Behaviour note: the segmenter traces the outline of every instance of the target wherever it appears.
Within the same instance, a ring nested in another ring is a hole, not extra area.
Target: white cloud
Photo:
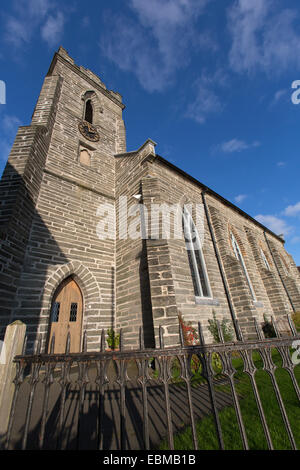
[[[192,119],[201,124],[203,124],[206,120],[208,114],[215,114],[222,111],[224,105],[221,101],[217,93],[218,86],[225,86],[226,80],[221,71],[217,71],[215,74],[211,75],[204,73],[196,80],[190,91],[194,90],[193,99],[188,106],[184,116]]]
[[[278,161],[280,162],[276,162],[278,163],[276,164],[278,167],[282,167],[286,166],[286,162],[282,161]]]
[[[276,216],[270,215],[258,215],[254,217],[256,218],[255,219],[267,227],[276,234],[283,234],[286,236],[290,234],[293,230],[293,227],[287,225],[286,221]]]
[[[64,16],[61,12],[58,12],[56,16],[57,17],[51,16],[49,16],[46,22],[42,28],[41,31],[42,38],[51,46],[52,46],[57,43],[60,39],[62,35],[65,21]]]
[[[174,77],[176,71],[189,63],[192,49],[203,47],[214,47],[213,39],[209,34],[199,33],[195,26],[197,20],[203,12],[206,5],[210,0],[151,0],[131,0],[129,4],[135,16],[130,18],[122,14],[115,15],[110,12],[105,15],[106,30],[102,32],[100,43],[102,53],[123,70],[129,71],[134,73],[142,86],[149,92],[160,91],[169,86]]]
[[[234,199],[236,203],[242,203],[247,197],[247,195],[243,194],[239,194],[241,195],[236,196]]]
[[[296,236],[292,238],[290,242],[293,244],[295,244],[300,243],[300,237],[298,236]]]
[[[20,48],[31,41],[34,34],[41,28],[41,34],[43,39],[51,45],[60,40],[64,22],[62,13],[57,10],[57,5],[49,0],[14,0],[13,4],[14,14],[5,16],[4,36],[4,40],[16,48]],[[51,12],[57,12],[55,17]]]
[[[16,47],[18,47],[25,43],[29,42],[31,34],[31,29],[29,28],[23,23],[21,21],[11,17],[7,19],[5,32],[4,39],[9,43]]]
[[[84,17],[83,17],[82,21],[82,25],[85,29],[86,28],[90,26],[90,17],[86,16]]]
[[[276,103],[281,100],[285,95],[286,97],[287,91],[286,89],[281,89],[277,91],[274,96],[274,100],[272,100]]]
[[[218,149],[225,153],[229,153],[240,152],[247,149],[259,147],[261,145],[259,141],[255,141],[251,143],[246,143],[245,141],[234,138],[234,139],[222,143],[217,146]]]
[[[279,74],[289,66],[300,67],[300,35],[295,24],[298,17],[298,12],[291,9],[285,9],[277,10],[278,2],[274,0],[237,0],[230,8],[228,14],[228,24],[232,39],[232,45],[229,56],[230,64],[233,70],[237,72],[252,72],[258,69],[273,73]]]
[[[290,205],[284,209],[283,215],[288,216],[296,216],[300,215],[300,202],[299,202],[294,205]]]

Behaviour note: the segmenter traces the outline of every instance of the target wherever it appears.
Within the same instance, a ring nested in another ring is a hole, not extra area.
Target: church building
[[[284,249],[284,240],[230,202],[156,153],[155,144],[150,138],[136,150],[127,151],[125,129],[122,113],[125,106],[119,93],[107,89],[99,77],[89,70],[76,64],[61,46],[54,56],[35,107],[30,125],[19,127],[0,185],[0,241],[0,323],[2,340],[7,325],[19,319],[27,325],[28,351],[34,349],[38,336],[42,338],[42,351],[48,351],[51,339],[55,334],[55,352],[64,353],[68,332],[71,339],[71,352],[80,352],[85,331],[88,351],[99,351],[101,331],[112,328],[118,333],[122,328],[125,348],[136,349],[139,343],[139,327],[143,327],[145,347],[159,346],[159,326],[163,326],[165,347],[179,344],[179,314],[194,327],[200,320],[207,341],[212,342],[208,319],[229,319],[238,340],[241,332],[246,339],[255,335],[254,318],[260,324],[273,315],[281,332],[288,331],[286,315],[300,310],[300,274],[292,258]]]

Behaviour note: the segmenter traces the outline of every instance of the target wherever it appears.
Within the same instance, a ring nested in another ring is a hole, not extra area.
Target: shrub
[[[266,338],[271,338],[276,337],[276,333],[273,326],[272,322],[268,320],[265,314],[264,315],[264,322],[262,325],[262,329]]]
[[[228,319],[223,318],[220,324],[221,332],[222,330],[224,340],[225,342],[229,342],[233,341],[234,335],[233,327]],[[214,339],[214,341],[218,343],[221,342],[221,337],[220,339],[219,335],[216,316],[214,311],[213,314],[213,320],[209,319],[209,321],[208,319],[209,325],[208,329],[212,335]]]
[[[199,337],[197,332],[195,328],[190,325],[189,323],[185,323],[182,314],[179,314],[178,317],[181,330],[182,328],[184,346],[195,346],[199,341]],[[194,375],[201,371],[201,366],[200,359],[195,355],[193,355],[191,361],[191,369]]]
[[[182,314],[179,314],[178,317],[180,326],[182,330],[183,334],[184,346],[192,346],[197,344],[199,338],[196,329],[189,324],[190,323],[185,323]]]
[[[295,325],[297,331],[299,332],[300,330],[300,312],[296,312],[292,314],[292,319]]]
[[[115,333],[115,331],[111,328],[107,330],[107,332],[108,336],[107,341],[108,346],[113,350],[115,349],[119,346],[120,336],[120,335]]]

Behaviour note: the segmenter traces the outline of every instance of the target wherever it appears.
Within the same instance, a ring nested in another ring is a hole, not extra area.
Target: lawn
[[[238,394],[241,411],[250,449],[255,450],[267,450],[268,448],[249,377],[242,372],[243,368],[242,360],[234,357],[233,364],[237,371],[235,375],[236,381],[236,390]],[[282,418],[274,390],[269,375],[262,368],[262,361],[258,353],[253,353],[253,359],[258,370],[255,375],[256,382],[273,444],[275,450],[287,450],[292,448]],[[300,449],[300,411],[299,402],[288,372],[280,368],[282,362],[279,353],[274,349],[272,356],[275,363],[278,367],[275,373],[276,378],[297,446]],[[226,450],[242,450],[243,448],[234,407],[227,407],[219,412],[219,416]],[[199,449],[208,450],[215,450],[219,448],[213,417],[210,415],[201,420],[197,421],[196,426]],[[193,444],[191,427],[188,427],[174,436],[175,450],[193,450]],[[226,393],[231,393],[229,385],[217,386],[215,390],[221,390]],[[294,368],[296,378],[299,385],[300,379],[300,364]],[[168,444],[166,440],[161,443],[160,450],[168,450]]]

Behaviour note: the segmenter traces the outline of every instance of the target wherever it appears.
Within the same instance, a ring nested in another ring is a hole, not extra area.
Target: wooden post
[[[15,356],[21,354],[25,338],[26,328],[25,324],[18,320],[7,326],[4,340],[1,351],[0,360],[0,442],[4,440],[6,435],[14,391],[14,386],[13,382],[16,372],[16,366],[13,361]]]

